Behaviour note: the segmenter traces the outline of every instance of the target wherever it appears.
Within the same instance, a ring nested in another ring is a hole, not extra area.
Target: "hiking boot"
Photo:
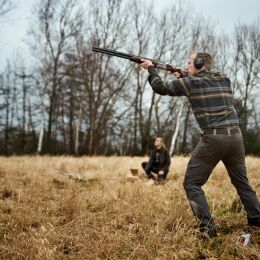
[[[150,172],[146,173],[149,180],[152,179],[152,180],[156,180],[156,176],[154,176],[154,174]]]
[[[256,227],[260,228],[260,218],[249,218],[248,221],[248,226],[252,227]]]
[[[215,228],[209,228],[206,226],[200,226],[199,230],[200,232],[200,236],[198,236],[202,239],[210,239],[216,237],[217,237],[217,233]]]
[[[159,184],[163,184],[165,180],[164,176],[158,175],[157,180],[158,185]]]

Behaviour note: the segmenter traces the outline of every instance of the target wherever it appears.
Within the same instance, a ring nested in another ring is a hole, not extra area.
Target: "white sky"
[[[212,20],[218,23],[219,29],[231,33],[234,26],[240,22],[245,23],[250,23],[258,17],[260,18],[260,0],[190,0],[186,0],[187,3],[194,12]],[[24,41],[25,36],[30,25],[30,18],[33,4],[36,0],[16,0],[15,4],[17,7],[10,16],[6,22],[0,22],[0,69],[2,68],[8,58],[11,58],[20,52],[27,53],[28,51],[27,47]],[[169,3],[177,2],[179,0],[154,0],[154,5],[156,9],[161,9],[166,8]],[[148,2],[151,0],[140,0]]]

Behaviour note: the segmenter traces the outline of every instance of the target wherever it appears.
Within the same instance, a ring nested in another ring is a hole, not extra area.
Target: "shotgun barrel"
[[[180,73],[180,77],[184,77],[187,76],[187,72],[181,68],[175,67],[170,64],[165,63],[148,58],[143,57],[139,56],[132,55],[127,53],[115,51],[114,50],[97,47],[93,46],[92,49],[92,51],[105,54],[107,55],[114,56],[132,61],[139,64],[142,63],[142,60],[149,60],[153,63],[154,67],[168,71],[172,72],[172,73],[176,72]]]

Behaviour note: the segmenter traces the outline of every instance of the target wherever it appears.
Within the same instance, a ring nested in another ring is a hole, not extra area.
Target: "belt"
[[[235,128],[221,128],[209,129],[205,129],[202,134],[202,135],[209,134],[217,135],[218,134],[222,134],[231,135],[240,133],[240,129],[237,127]]]

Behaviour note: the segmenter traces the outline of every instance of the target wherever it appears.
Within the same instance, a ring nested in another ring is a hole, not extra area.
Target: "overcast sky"
[[[260,18],[260,0],[189,0],[185,0],[191,9],[198,14],[202,14],[204,17],[209,18],[213,21],[217,22],[220,29],[225,31],[231,33],[234,26],[240,22],[245,23],[250,23],[258,17]],[[17,7],[13,12],[6,22],[0,24],[1,25],[0,34],[0,69],[7,58],[13,57],[18,52],[26,52],[26,45],[23,40],[30,24],[30,19],[32,6],[35,0],[16,0],[15,3]],[[161,10],[171,3],[179,1],[177,0],[156,0],[154,4],[155,9]],[[139,0],[142,1],[151,1],[149,0]]]

